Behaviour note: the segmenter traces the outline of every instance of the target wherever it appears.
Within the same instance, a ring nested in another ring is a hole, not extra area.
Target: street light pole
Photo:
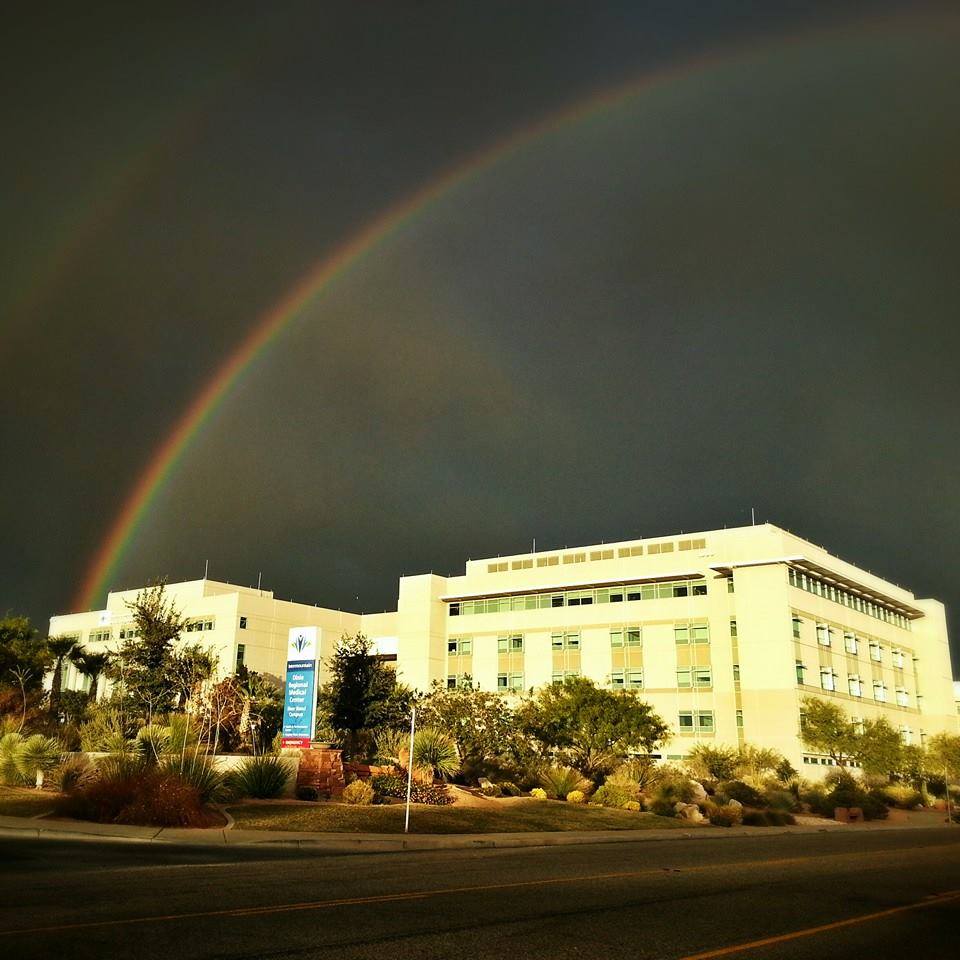
[[[415,727],[415,706],[411,706],[411,713],[410,736],[409,746],[407,786],[404,833],[408,833],[409,829],[410,807],[411,802],[414,747]]]

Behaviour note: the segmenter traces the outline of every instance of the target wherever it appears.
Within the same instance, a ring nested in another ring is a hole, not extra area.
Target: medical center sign
[[[312,626],[290,629],[287,649],[286,682],[282,734],[282,745],[308,748],[313,737],[315,723],[318,652],[319,648],[318,627]]]

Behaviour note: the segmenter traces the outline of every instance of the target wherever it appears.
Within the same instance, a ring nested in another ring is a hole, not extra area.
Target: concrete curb
[[[454,849],[494,849],[595,844],[676,841],[691,839],[723,840],[728,838],[769,836],[800,833],[813,834],[836,829],[850,829],[844,825],[773,828],[708,828],[637,831],[503,833],[497,834],[430,834],[418,835],[318,833],[237,829],[228,813],[230,822],[226,828],[204,830],[129,826],[68,821],[40,821],[14,817],[0,817],[0,837],[27,839],[108,841],[113,842],[160,843],[194,846],[249,846],[292,847],[330,853],[363,853],[424,851]]]

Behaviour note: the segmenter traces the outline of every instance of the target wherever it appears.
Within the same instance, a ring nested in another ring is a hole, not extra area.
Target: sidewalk
[[[132,826],[0,816],[0,837],[30,839],[71,840],[108,840],[121,842],[182,844],[194,846],[288,846],[330,853],[366,853],[453,849],[511,848],[607,843],[631,843],[677,841],[689,839],[718,840],[740,837],[757,837],[787,834],[813,834],[836,830],[890,830],[926,828],[945,825],[939,822],[888,824],[882,821],[869,824],[847,825],[824,820],[787,827],[693,828],[689,830],[528,832],[522,833],[400,835],[247,830],[226,828],[205,830]]]

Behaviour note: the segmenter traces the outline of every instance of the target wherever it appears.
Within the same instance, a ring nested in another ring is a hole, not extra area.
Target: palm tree
[[[79,646],[78,638],[66,636],[49,637],[46,644],[49,654],[53,657],[55,666],[52,679],[50,695],[50,716],[56,720],[59,712],[59,706],[62,683],[63,663]]]
[[[112,654],[107,651],[92,653],[79,648],[70,655],[70,659],[74,662],[81,674],[90,679],[90,689],[88,697],[90,703],[95,703],[97,699],[97,689],[100,677],[112,661]]]

